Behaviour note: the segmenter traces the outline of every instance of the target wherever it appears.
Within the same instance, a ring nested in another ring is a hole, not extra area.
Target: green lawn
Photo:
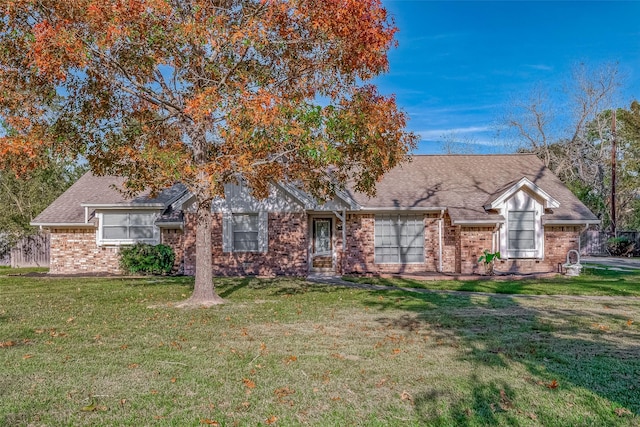
[[[456,280],[424,280],[393,277],[389,278],[353,276],[344,276],[345,280],[354,282],[397,287],[430,289],[431,290],[445,290],[507,294],[542,295],[581,295],[640,296],[640,270],[625,272],[603,268],[601,269],[585,268],[580,276],[573,278],[559,275],[555,277],[543,279],[529,278],[514,280],[503,277],[493,280],[487,277],[482,277],[477,280],[460,281]]]
[[[81,425],[158,426],[239,425],[405,426],[432,425],[542,425],[565,426],[640,425],[640,298],[534,297],[506,295],[420,294],[396,290],[377,292],[312,284],[298,279],[218,279],[218,290],[228,303],[211,309],[181,310],[169,306],[191,294],[192,278],[51,278],[2,274],[0,282],[0,425],[74,426]],[[592,281],[606,280],[607,274],[597,274]],[[568,280],[568,290],[578,285]]]

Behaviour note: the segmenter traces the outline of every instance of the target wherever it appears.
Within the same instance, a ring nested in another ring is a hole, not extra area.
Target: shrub
[[[495,267],[495,260],[501,259],[501,255],[499,251],[492,254],[489,250],[485,249],[483,252],[483,255],[480,256],[478,260],[479,263],[484,263],[485,267],[485,273],[489,275],[495,275],[494,265]]]
[[[611,255],[616,256],[620,256],[628,254],[633,249],[632,247],[633,243],[626,237],[623,236],[619,237],[615,237],[607,239],[607,248]]]
[[[120,252],[120,264],[122,269],[132,274],[170,274],[175,258],[175,253],[171,247],[163,244],[153,245],[139,243],[132,246],[122,248]]]

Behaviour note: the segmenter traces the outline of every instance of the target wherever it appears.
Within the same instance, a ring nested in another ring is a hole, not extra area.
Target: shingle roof
[[[486,212],[483,207],[487,201],[495,198],[525,177],[560,202],[560,207],[545,215],[545,221],[578,221],[582,220],[593,221],[598,219],[562,183],[535,155],[523,154],[511,155],[414,155],[412,161],[395,168],[386,174],[376,187],[378,193],[373,198],[360,193],[350,192],[351,196],[364,208],[390,208],[405,207],[429,209],[446,208],[454,221],[500,221],[502,217],[494,213]]]
[[[165,207],[186,192],[186,188],[181,184],[177,184],[170,188],[161,192],[154,198],[149,198],[149,192],[142,193],[134,198],[128,199],[117,189],[122,187],[125,178],[110,176],[96,176],[88,172],[77,181],[32,221],[32,225],[59,224],[83,224],[85,220],[85,208],[81,205],[90,205],[131,206],[156,203]]]
[[[597,221],[596,217],[589,211],[535,155],[518,154],[512,155],[415,155],[413,160],[389,171],[377,185],[377,194],[373,197],[351,191],[347,192],[364,209],[446,209],[454,222],[472,222],[476,221],[497,222],[504,219],[501,215],[485,211],[484,207],[488,200],[494,200],[524,177],[528,179],[560,203],[559,207],[544,215],[544,221],[574,222],[579,221]],[[183,185],[177,184],[151,199],[148,192],[128,200],[116,188],[123,186],[124,178],[109,176],[100,177],[87,173],[82,177],[31,222],[35,225],[56,224],[82,224],[85,220],[84,205],[112,205],[133,206],[152,203],[157,203],[167,207],[187,191]],[[165,221],[174,220],[173,216],[166,216]]]

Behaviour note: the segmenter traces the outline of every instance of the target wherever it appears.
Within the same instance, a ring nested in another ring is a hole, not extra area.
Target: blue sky
[[[389,53],[390,72],[375,81],[382,93],[396,95],[398,104],[410,116],[409,129],[419,134],[422,140],[416,153],[440,153],[442,135],[455,133],[459,139],[474,141],[477,152],[487,153],[508,151],[498,132],[499,120],[514,98],[526,98],[536,84],[561,97],[560,90],[570,79],[572,69],[582,62],[589,67],[598,67],[606,63],[618,62],[620,71],[624,76],[623,85],[617,99],[618,107],[628,107],[632,99],[640,99],[640,1],[565,1],[561,2],[545,1],[467,1],[381,0],[399,28],[397,38],[400,45]]]

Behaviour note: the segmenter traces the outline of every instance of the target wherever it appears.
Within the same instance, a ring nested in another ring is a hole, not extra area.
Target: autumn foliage
[[[292,181],[319,197],[330,197],[335,189],[351,179],[360,191],[371,192],[382,174],[404,160],[415,143],[415,135],[405,132],[406,115],[397,109],[394,97],[379,94],[367,81],[388,70],[387,51],[393,46],[396,29],[378,0],[0,0],[0,112],[6,130],[0,139],[0,163],[19,172],[38,166],[39,155],[52,152],[84,156],[97,174],[116,174],[128,177],[127,188],[133,193],[144,188],[160,189],[180,180],[197,196],[199,218],[198,267],[211,258],[206,237],[211,199],[223,195],[223,184],[241,179],[259,196],[266,195],[270,181]],[[208,273],[197,272],[196,283],[211,283],[210,268]]]

